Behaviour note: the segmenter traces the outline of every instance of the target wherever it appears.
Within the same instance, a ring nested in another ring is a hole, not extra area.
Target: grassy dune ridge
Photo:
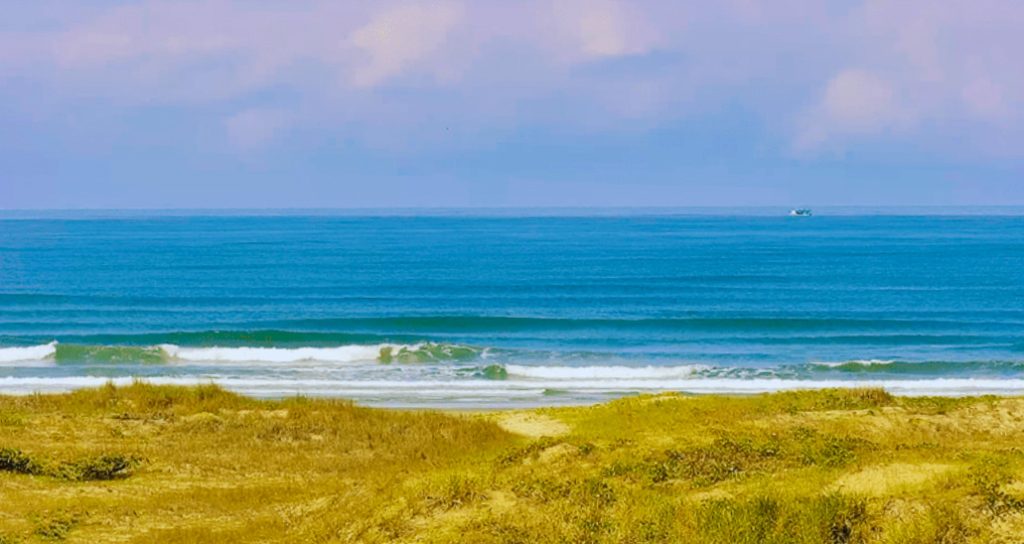
[[[257,401],[212,387],[180,388],[136,384],[122,389],[111,386],[68,394],[0,398],[0,543],[27,542],[580,542],[849,543],[1024,542],[1024,399],[986,397],[958,399],[893,397],[880,390],[824,390],[743,397],[660,395],[629,398],[597,406],[464,414],[369,409],[341,401],[300,399]]]

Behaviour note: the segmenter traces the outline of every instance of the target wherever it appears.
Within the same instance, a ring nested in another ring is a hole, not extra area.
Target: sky
[[[666,1],[658,0],[412,0],[349,1],[304,0],[36,0],[5,3],[0,20],[0,209],[97,208],[271,208],[621,206],[956,205],[1024,204],[1024,2],[1013,0],[771,0]]]

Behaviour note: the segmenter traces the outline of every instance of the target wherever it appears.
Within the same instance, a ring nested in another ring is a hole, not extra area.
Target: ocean
[[[1011,209],[835,209],[816,210],[814,217],[789,217],[780,209],[621,210],[251,211],[0,212],[0,394],[29,394],[143,380],[160,384],[217,383],[228,389],[257,397],[330,396],[381,406],[473,408],[589,403],[632,394],[664,391],[741,394],[801,388],[873,386],[908,395],[1024,394],[1024,211]]]

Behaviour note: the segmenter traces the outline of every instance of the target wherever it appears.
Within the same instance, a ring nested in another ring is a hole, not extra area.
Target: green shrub
[[[84,459],[74,462],[64,463],[59,466],[55,472],[56,476],[69,480],[78,481],[99,481],[120,479],[128,477],[140,461],[136,457],[119,454],[104,454],[98,456]]]
[[[626,476],[656,484],[674,479],[689,479],[695,487],[709,486],[733,477],[767,462],[779,455],[780,449],[775,441],[759,443],[744,439],[720,438],[709,445],[694,447],[682,450],[668,449],[640,461],[615,461],[603,469],[602,475],[607,477]]]
[[[844,466],[856,460],[858,450],[866,449],[871,445],[869,441],[855,437],[839,436],[821,433],[811,428],[802,427],[795,430],[794,435],[800,446],[800,461],[805,465],[813,465],[829,467],[839,467]]]
[[[58,513],[54,517],[46,518],[37,521],[34,534],[42,539],[52,541],[64,541],[77,523],[77,518],[73,515],[65,513]]]
[[[12,472],[15,473],[33,475],[42,473],[43,469],[41,465],[29,456],[19,450],[10,448],[0,448],[0,471]]]
[[[1024,501],[1005,492],[1002,487],[1013,479],[1013,473],[1005,459],[992,456],[987,456],[974,463],[969,473],[970,479],[975,489],[983,498],[987,507],[994,513],[1000,513],[1010,510],[1024,509]]]

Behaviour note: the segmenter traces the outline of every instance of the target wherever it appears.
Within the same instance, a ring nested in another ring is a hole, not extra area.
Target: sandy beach
[[[1024,529],[1024,458],[1018,444],[1024,425],[1024,400],[1016,398],[901,398],[876,390],[823,390],[740,397],[663,395],[631,397],[600,405],[527,410],[447,413],[363,408],[344,401],[302,399],[260,402],[213,387],[183,388],[136,385],[118,388],[112,386],[63,394],[0,398],[0,542],[671,542],[1017,542]]]

